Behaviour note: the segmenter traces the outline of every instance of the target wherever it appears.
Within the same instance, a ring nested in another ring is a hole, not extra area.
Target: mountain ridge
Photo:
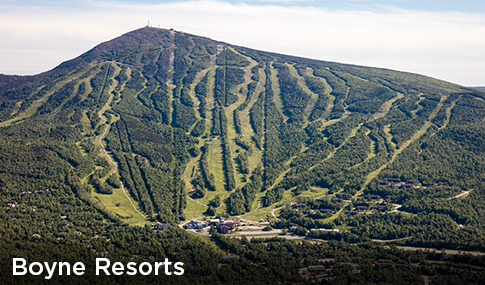
[[[72,59],[64,61],[57,66],[50,70],[45,71],[38,74],[28,75],[18,75],[0,74],[3,77],[30,77],[61,70],[71,65],[84,64],[86,59],[93,58],[100,55],[104,49],[111,44],[113,44],[122,39],[124,44],[129,36],[132,40],[139,41],[146,40],[148,35],[156,36],[156,32],[168,33],[173,32],[181,33],[186,35],[199,38],[217,43],[224,44],[244,49],[265,53],[269,55],[279,56],[283,56],[287,58],[292,58],[298,60],[312,61],[332,65],[338,65],[357,68],[364,68],[374,70],[378,70],[383,72],[388,71],[397,71],[404,74],[411,75],[417,75],[448,83],[451,85],[459,85],[453,83],[444,81],[436,78],[415,73],[395,70],[381,67],[370,67],[359,65],[339,63],[337,62],[329,61],[318,59],[314,59],[297,56],[291,56],[268,51],[260,51],[245,47],[234,45],[221,41],[214,40],[206,37],[203,37],[171,29],[158,28],[152,27],[144,27],[126,33],[108,41],[100,43],[88,51]],[[118,43],[118,47],[123,44]],[[1,80],[0,83],[1,83],[5,80]]]
[[[348,243],[364,243],[382,239],[402,245],[485,251],[484,145],[485,92],[410,73],[309,59],[255,50],[176,31],[145,27],[100,44],[79,56],[39,75],[25,77],[0,75],[0,194],[0,201],[8,205],[0,232],[7,242],[22,236],[34,246],[33,234],[52,235],[52,242],[62,247],[72,246],[60,233],[68,233],[73,240],[97,251],[103,248],[120,256],[175,256],[158,247],[171,242],[176,235],[190,240],[189,249],[180,250],[181,242],[174,241],[186,262],[204,250],[211,251],[216,265],[223,249],[241,255],[241,266],[250,271],[246,261],[260,263],[236,241],[213,233],[214,246],[200,243],[197,237],[189,237],[177,226],[187,220],[214,217],[240,218],[255,223],[268,219],[265,225],[282,230],[295,229],[297,235]],[[177,228],[166,233],[152,232],[151,226],[169,223]],[[129,241],[144,236],[148,242],[141,248],[132,248],[122,237]],[[295,272],[302,255],[298,252],[298,258],[285,261]],[[34,220],[22,225],[24,218]],[[97,241],[101,234],[107,240]]]

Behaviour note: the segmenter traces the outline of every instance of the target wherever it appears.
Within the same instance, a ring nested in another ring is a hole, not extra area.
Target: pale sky
[[[116,1],[98,0],[82,1],[38,0],[34,1],[0,0],[0,73],[28,75],[50,70],[62,62],[78,56],[100,43],[147,25],[148,21],[155,27],[169,28],[245,47],[315,59],[369,66],[380,67],[426,75],[466,86],[485,86],[485,1],[456,0],[323,0],[291,0],[173,1],[148,0],[140,1]]]

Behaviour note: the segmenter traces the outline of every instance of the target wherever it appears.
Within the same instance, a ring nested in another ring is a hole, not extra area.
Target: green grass
[[[431,122],[435,117],[443,105],[444,102],[447,98],[447,96],[443,96],[440,102],[437,106],[433,111],[429,118],[425,123],[422,128],[415,133],[410,139],[406,141],[397,149],[395,151],[390,161],[380,167],[376,170],[368,174],[364,183],[360,191],[357,192],[356,196],[359,196],[363,194],[363,190],[367,184],[379,175],[381,171],[385,168],[390,164],[393,163],[399,154],[412,143],[418,139],[427,132],[427,131],[432,124]],[[387,126],[387,131],[385,128],[386,136],[389,130]]]
[[[212,139],[199,139],[199,147],[208,142],[209,150],[209,166],[210,172],[214,174],[216,183],[216,191],[207,191],[205,198],[200,201],[206,204],[217,195],[226,197],[230,194],[225,190],[224,175],[222,164],[222,151],[219,137]],[[233,163],[236,185],[236,186],[240,187],[247,183],[243,181],[244,174],[239,173],[236,163],[234,159],[237,155],[236,151],[240,152],[244,150],[235,144],[234,140],[237,135],[234,125],[233,111],[245,101],[245,97],[239,96],[238,101],[230,106],[223,109],[225,113],[227,120],[228,141]],[[254,155],[249,158],[251,170],[253,169],[258,165],[261,160],[261,152],[254,151]],[[249,67],[245,68],[246,73],[245,78],[245,82],[235,87],[231,91],[233,92],[250,82],[250,67],[257,65],[254,63]],[[244,124],[245,130],[248,134],[248,141],[250,136],[252,133],[249,124]],[[209,106],[213,104],[212,86],[209,93],[208,104]],[[210,119],[207,119],[206,128],[208,134],[210,133],[211,125]],[[187,165],[186,172],[194,166],[194,159]],[[222,210],[226,207],[224,205],[223,208],[219,208],[218,211]],[[184,177],[187,181],[187,175],[185,172]],[[246,117],[248,121],[250,120]]]
[[[275,68],[271,67],[270,69],[271,77],[272,88],[274,96],[273,95],[273,100],[275,104],[275,105],[284,118],[284,122],[288,120],[288,117],[282,113],[283,105],[283,103],[281,97],[281,93],[279,85],[279,81],[277,76],[278,72]]]
[[[208,191],[206,197],[200,200],[203,204],[208,204],[211,199],[218,195],[226,198],[231,194],[224,190],[224,173],[222,167],[222,156],[219,138],[209,141],[209,166],[216,179],[216,192]],[[228,122],[228,134],[231,157],[234,163],[236,183],[238,187],[242,187],[245,183],[243,174],[239,173],[237,166],[234,159],[237,155],[236,151],[240,152],[244,150],[235,144],[234,139],[237,135],[234,127],[233,116],[233,111],[244,102],[245,98],[240,95],[237,102],[228,107],[224,108]],[[254,96],[246,109],[239,113],[241,119],[242,133],[245,139],[253,144],[250,138],[254,133],[249,121],[249,111],[252,106],[258,99],[258,92],[264,88],[263,83],[265,75],[263,69],[259,69],[261,78]],[[256,198],[252,205],[252,211],[242,216],[247,219],[258,220],[271,216],[272,207],[262,208],[260,202],[265,193],[258,193]],[[319,95],[312,93],[304,82],[304,78],[299,75],[294,66],[287,64],[291,74],[297,79],[300,87],[311,96],[311,101],[307,107],[306,114],[310,114]],[[275,95],[274,98],[276,106],[281,110],[283,106],[280,96],[280,92],[276,69],[271,68],[272,87]],[[398,95],[384,103],[379,111],[375,114],[374,118],[380,118],[386,115],[393,103],[404,96],[398,92]],[[254,147],[253,154],[249,158],[250,169],[253,170],[257,165],[261,164],[263,152]],[[299,197],[317,198],[326,194],[328,189],[312,187],[312,190],[302,193]],[[276,204],[279,205],[290,202],[295,202],[297,199],[291,191],[286,191],[284,195],[284,199]],[[191,201],[187,208],[187,212],[191,215],[196,215],[201,204]],[[362,124],[352,130],[345,140],[335,151],[341,148],[348,140],[356,135]],[[336,119],[327,121],[323,121],[323,128],[336,123],[350,116],[346,113],[343,117]],[[246,70],[245,82],[231,90],[234,92],[250,82],[249,66]],[[187,174],[197,162],[198,158],[190,161],[183,176],[187,181]],[[280,174],[275,183],[275,185],[283,179],[285,174],[291,169],[289,168]],[[370,151],[366,160],[370,159],[375,155],[373,152],[374,142],[372,142]],[[329,94],[332,89],[325,80],[326,94],[334,100]],[[207,121],[207,130],[210,132],[211,123],[209,118]],[[331,111],[333,103],[329,102],[326,110]],[[307,69],[307,75],[314,77],[311,69]],[[199,144],[200,146],[208,140],[201,140]],[[224,205],[219,210],[219,212],[227,207]],[[208,103],[213,102],[213,98],[209,98]],[[212,95],[213,85],[209,93]],[[328,157],[324,161],[332,158]],[[249,178],[250,174],[245,177]]]
[[[318,94],[313,93],[308,87],[305,82],[305,79],[299,75],[297,70],[296,70],[294,66],[287,63],[286,65],[289,70],[290,74],[295,78],[297,79],[298,85],[302,88],[304,92],[308,94],[311,98],[309,102],[304,111],[305,113],[305,124],[309,123],[308,122],[308,119],[314,109],[316,103],[318,99]],[[311,70],[308,66],[307,68],[307,73]]]
[[[320,197],[324,195],[328,192],[328,189],[324,188],[316,187],[317,186],[313,186],[309,188],[311,189],[309,190],[304,192],[298,197],[303,197],[312,198],[314,199]]]
[[[187,199],[187,206],[185,212],[186,221],[187,220],[191,220],[200,217],[204,216],[201,214],[207,210],[207,206],[205,206],[190,199]]]
[[[121,188],[115,188],[112,194],[108,195],[97,193],[92,193],[93,197],[99,201],[105,206],[107,210],[116,214],[125,222],[131,225],[136,225],[141,226],[151,222],[146,218],[144,217],[134,209],[132,203],[134,204],[137,209],[141,209],[139,203],[127,197]],[[102,133],[101,135],[89,138],[99,151],[97,155],[109,160],[111,172],[107,175],[111,175],[114,171],[115,167],[101,146],[100,142],[104,137]],[[100,124],[105,124],[106,122],[110,124],[114,122],[108,122],[105,116],[103,115],[105,111],[110,109],[114,94],[110,92],[117,86],[117,83],[110,86],[109,90],[104,91],[111,93],[108,100],[98,114],[101,120]],[[82,122],[86,129],[91,129],[90,122],[85,113]],[[117,75],[121,69],[119,67],[115,67],[116,72],[113,77]],[[91,174],[82,179],[81,182],[86,182]],[[109,128],[108,124],[105,128]],[[111,120],[116,122],[116,119]],[[105,135],[109,134],[107,131]],[[104,177],[103,180],[107,178],[108,177]]]
[[[182,173],[181,179],[185,181],[187,186],[186,188],[187,192],[189,192],[193,190],[191,185],[191,181],[194,177],[191,176],[195,176],[194,171],[193,173],[194,168],[197,173],[199,167],[198,165],[201,155],[200,153],[197,157],[191,158],[191,159],[188,163],[183,174]]]
[[[260,78],[260,82],[257,84],[256,90],[251,101],[246,109],[239,113],[241,124],[241,132],[244,137],[244,140],[250,143],[253,151],[252,155],[248,157],[250,171],[254,170],[259,164],[262,164],[262,151],[257,148],[251,138],[254,134],[250,121],[249,115],[249,111],[252,107],[259,97],[259,93],[263,87],[261,82],[264,78]],[[237,149],[241,150],[235,143],[231,142]],[[260,74],[264,74],[263,69],[260,69]]]
[[[216,192],[224,191],[225,194],[224,173],[222,163],[222,151],[220,143],[222,143],[218,137],[209,142],[208,141],[209,150],[208,161],[210,172],[214,174],[215,180]]]
[[[235,158],[238,155],[234,152],[237,150],[242,151],[240,147],[235,144],[234,140],[237,135],[236,132],[234,122],[234,112],[233,114],[234,109],[242,103],[244,99],[240,96],[238,102],[234,104],[229,107],[224,109],[227,119],[227,134],[231,158],[233,166],[233,170],[235,177],[236,187],[242,186],[241,177],[243,175],[237,175],[238,171],[237,170]]]
[[[325,127],[332,125],[348,117],[349,116],[348,114],[344,114],[343,116],[339,118],[326,121],[325,120],[322,124],[322,130]]]
[[[220,145],[220,139],[215,139],[211,141],[208,141],[209,151],[208,161],[210,172],[214,174],[215,180],[216,191],[206,191],[206,197],[198,200],[204,204],[208,204],[211,199],[218,195],[221,197],[225,197],[227,198],[230,192],[225,190],[224,178],[224,174],[222,166],[222,151]],[[186,168],[190,170],[191,172],[191,168]]]
[[[262,219],[267,219],[268,217],[272,217],[272,216],[271,212],[273,208],[271,207],[268,207],[264,208],[259,208],[259,209],[249,213],[240,216],[243,218],[251,221],[258,222]]]
[[[0,127],[8,126],[14,123],[19,121],[30,117],[36,113],[39,107],[43,105],[50,97],[52,95],[63,87],[67,83],[80,77],[87,71],[83,70],[70,76],[54,85],[43,97],[39,99],[34,102],[23,112],[19,114],[15,117],[9,120],[3,121],[5,122],[0,122]],[[41,89],[37,89],[35,93],[40,90]]]
[[[106,195],[97,193],[93,193],[93,196],[106,206],[106,209],[122,217],[132,217],[127,219],[121,219],[130,225],[136,226],[141,226],[151,222],[142,216],[134,210],[130,202],[121,189],[115,189],[112,195]],[[137,202],[133,200],[133,202],[138,209],[140,208]]]
[[[284,192],[283,199],[280,201],[274,204],[274,207],[281,207],[291,202],[296,203],[298,202],[298,197],[315,199],[320,197],[325,196],[329,189],[325,188],[321,188],[316,186],[312,186],[310,190],[304,192],[298,196],[294,196],[292,190],[293,190],[297,187],[294,187]],[[330,196],[334,196],[334,193],[333,195]]]
[[[350,167],[347,169],[352,169],[357,167],[365,163],[371,159],[376,156],[375,149],[375,145],[376,145],[375,141],[369,138],[370,140],[369,151],[367,156],[365,160]],[[365,134],[367,136],[369,135],[371,131],[369,130],[367,130]]]
[[[421,110],[422,108],[423,110],[423,106],[420,104],[423,100],[427,99],[422,95],[422,93],[418,101],[415,104],[419,107],[416,109],[411,111],[410,113],[411,113],[415,116],[417,112]]]
[[[340,211],[338,211],[330,217],[322,220],[324,221],[322,222],[327,223],[332,222],[339,217],[340,213]]]
[[[397,146],[396,145],[393,141],[393,137],[391,133],[390,132],[390,125],[385,125],[383,130],[386,136],[387,141],[388,145],[392,147],[393,150],[396,150]]]
[[[311,76],[320,80],[324,85],[325,89],[324,94],[330,98],[330,99],[327,106],[326,106],[324,114],[319,120],[321,120],[329,115],[333,108],[335,104],[335,101],[336,97],[330,94],[333,90],[333,89],[324,78],[314,76],[312,71],[307,70],[307,75]]]
[[[263,206],[262,199],[264,195],[264,193],[262,192],[258,192],[254,195],[256,196],[251,206],[251,211],[257,210],[258,208]]]
[[[210,111],[214,104],[213,92],[214,82],[213,72],[216,66],[212,66],[199,74],[192,87],[201,79],[206,72],[212,72],[209,79],[209,89],[207,101],[208,108],[206,123],[206,130],[205,134],[209,138],[205,139],[199,138],[199,147],[207,143],[209,147],[209,152],[208,161],[210,172],[214,174],[216,183],[216,191],[207,191],[205,197],[197,200],[202,203],[206,204],[217,195],[226,198],[231,194],[225,190],[224,175],[222,164],[222,152],[220,138],[211,138],[210,131],[212,126],[211,119],[212,114]],[[237,152],[245,151],[235,144],[234,140],[237,135],[234,124],[234,110],[240,106],[245,101],[245,97],[239,94],[238,101],[228,107],[223,108],[227,119],[228,141],[231,152],[231,158],[233,162],[236,186],[241,187],[247,182],[243,179],[250,176],[239,173],[235,159]],[[242,120],[242,132],[251,144],[250,136],[254,134],[250,125],[248,112],[250,108],[246,108],[247,112],[240,112],[240,116]],[[251,68],[258,63],[250,58],[251,64],[243,69],[245,70],[245,82],[235,87],[230,92],[238,91],[242,88],[247,90],[246,86],[251,80]],[[197,167],[200,157],[191,159],[182,177],[190,186],[191,175],[193,167]],[[248,158],[251,171],[261,163],[262,152],[253,147],[253,155]],[[198,208],[203,205],[193,201],[189,201],[186,212],[193,216],[198,214]],[[219,212],[226,210],[226,205],[224,204],[216,210]],[[263,87],[262,82],[257,86],[260,91]],[[258,96],[254,97],[251,103],[254,104]],[[191,95],[196,103],[195,96],[191,92]]]
[[[381,118],[385,116],[389,111],[393,103],[399,99],[404,97],[405,96],[401,93],[397,93],[399,94],[395,97],[387,101],[383,104],[378,112],[374,115],[374,119]]]
[[[330,159],[333,158],[333,154],[335,153],[343,147],[352,137],[356,136],[357,133],[360,128],[362,127],[363,123],[360,123],[357,127],[353,128],[350,133],[346,138],[342,144],[335,148],[334,149],[328,157],[323,159],[320,163],[320,164]],[[313,170],[315,167],[319,165],[319,164],[316,164],[309,168],[309,170]]]
[[[461,94],[457,99],[452,102],[449,108],[447,108],[446,112],[446,116],[445,120],[443,124],[440,128],[440,129],[444,129],[448,124],[450,120],[451,116],[451,112],[452,110],[456,105],[457,101],[461,99],[462,98]],[[478,98],[476,99],[480,99],[482,100],[484,99]]]
[[[214,84],[214,65],[199,74],[196,81],[199,81],[206,72],[212,72],[209,81],[209,89],[207,101],[208,105],[208,110],[206,122],[206,131],[207,139],[199,138],[199,147],[207,143],[209,147],[209,164],[210,172],[214,174],[216,183],[216,191],[207,191],[204,198],[198,199],[201,203],[206,204],[217,195],[226,198],[232,193],[225,191],[225,182],[222,164],[222,151],[219,137],[211,138],[210,134],[212,113],[210,111],[214,104],[213,92]],[[245,92],[250,81],[250,69],[257,63],[248,57],[251,62],[250,66],[245,67],[245,82],[233,88],[231,91],[239,94],[238,101],[223,109],[227,117],[228,142],[233,162],[236,185],[242,187],[250,176],[239,173],[235,158],[239,152],[244,152],[242,148],[235,144],[234,140],[237,135],[234,124],[234,110],[246,100],[239,92],[242,87]],[[265,76],[264,69],[260,68],[260,80],[257,86],[256,91],[247,108],[239,113],[241,121],[241,133],[246,141],[250,142],[253,147],[253,154],[248,158],[251,171],[262,163],[263,151],[257,150],[250,138],[254,133],[250,124],[249,111],[258,98],[258,92],[264,89]],[[392,141],[389,126],[384,129],[387,136],[388,144],[396,150],[391,160],[380,168],[368,174],[365,184],[375,177],[411,143],[423,135],[430,126],[429,122],[398,149]],[[275,205],[268,207],[262,207],[261,202],[265,192],[260,192],[253,203],[251,211],[241,217],[252,220],[259,220],[271,216],[271,211]],[[315,77],[311,68],[307,68],[306,75],[321,79],[325,85],[325,93],[330,99],[324,115],[321,119],[322,123],[322,129],[347,118],[350,114],[345,114],[340,118],[332,120],[325,120],[325,116],[331,112],[335,98],[329,94],[333,90],[324,78]],[[300,76],[294,66],[290,64],[286,64],[292,76],[296,78],[300,87],[312,97],[305,111],[307,118],[311,113],[318,99],[318,94],[313,93],[305,83],[304,77]],[[277,76],[278,72],[275,68],[270,67],[270,73],[274,95],[273,99],[277,108],[281,111],[283,106],[280,95],[279,81]],[[383,103],[379,111],[374,114],[373,120],[384,117],[396,101],[404,97],[400,92],[395,97]],[[189,199],[186,212],[187,217],[200,216],[201,211],[205,211],[205,206]],[[312,187],[312,189],[303,193],[297,197],[315,198],[327,195],[327,189]],[[192,171],[194,167],[198,168],[199,157],[190,159],[182,179],[190,183]],[[290,189],[284,193],[284,199],[276,204],[278,206],[297,201]],[[333,151],[337,151],[353,137],[356,136],[362,125],[361,123],[357,127],[353,128],[342,144]],[[374,152],[375,142],[371,140],[370,149],[364,163],[376,156]],[[290,169],[289,167],[276,178],[275,185],[281,181]],[[333,158],[331,154],[320,162],[322,163]],[[227,208],[224,203],[218,210],[219,213]],[[336,218],[340,213],[326,219],[330,221]],[[193,102],[198,102],[192,92]],[[436,115],[437,109],[430,118],[430,120]],[[291,159],[285,164],[289,166]],[[354,76],[364,81],[364,79]],[[304,146],[302,152],[306,150]],[[358,167],[361,163],[354,166]],[[312,166],[310,170],[316,167]]]

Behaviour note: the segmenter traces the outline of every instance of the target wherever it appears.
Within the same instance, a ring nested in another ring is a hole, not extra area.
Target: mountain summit
[[[115,241],[116,247],[106,241],[92,248],[98,254],[101,248],[122,254],[144,255],[125,247],[128,241],[142,236],[165,243],[169,241],[146,230],[120,226],[165,223],[176,225],[187,220],[216,216],[240,218],[250,221],[268,220],[270,227],[281,229],[298,227],[298,234],[355,243],[373,239],[398,241],[415,246],[435,246],[468,250],[485,250],[485,181],[484,140],[485,92],[410,73],[307,59],[249,49],[177,31],[146,27],[101,44],[78,57],[63,63],[52,70],[35,76],[0,76],[0,200],[10,207],[4,217],[10,224],[0,229],[2,240],[16,240],[15,235],[29,236],[57,232],[59,239],[51,241],[61,247],[70,244],[61,233],[70,234],[69,240],[80,240],[89,248],[95,236],[106,235]],[[233,247],[217,234],[214,238],[222,249],[242,253],[245,247]],[[24,228],[20,220],[25,218],[34,231]],[[173,229],[177,236],[184,235],[180,229]],[[154,256],[170,254],[153,252]],[[191,245],[199,244],[190,237]],[[192,253],[199,254],[194,245]]]

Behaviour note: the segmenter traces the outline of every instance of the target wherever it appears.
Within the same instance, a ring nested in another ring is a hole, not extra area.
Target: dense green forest
[[[198,282],[204,284],[290,283],[326,282],[338,284],[386,283],[419,284],[428,275],[432,284],[456,284],[460,279],[470,284],[483,282],[484,257],[403,251],[399,246],[485,252],[485,91],[460,86],[415,74],[307,59],[253,50],[172,30],[143,28],[101,44],[84,54],[42,74],[31,76],[0,75],[0,179],[2,267],[11,270],[11,257],[26,256],[32,261],[61,259],[83,261],[92,266],[94,258],[106,256],[119,261],[169,258],[187,263],[184,277],[165,276],[164,282],[180,284]],[[321,240],[317,243],[286,240],[284,235],[266,240],[233,239],[213,231],[211,237],[201,237],[180,229],[177,225],[189,220],[215,216],[238,218],[253,222],[268,220],[268,228],[290,231],[302,238]],[[303,267],[320,266],[324,258],[335,260],[320,271],[332,271],[329,278],[304,277],[298,272]],[[137,279],[117,277],[107,283],[136,283]],[[171,223],[171,230],[156,230],[151,225]],[[2,282],[15,282],[10,272],[2,275]],[[364,260],[392,260],[392,266],[378,263]],[[34,277],[25,279],[25,283],[37,283],[45,280]],[[237,259],[221,262],[225,255],[238,255]],[[76,283],[73,276],[57,280]],[[93,284],[96,276],[86,276]],[[376,245],[376,240],[390,242]]]

